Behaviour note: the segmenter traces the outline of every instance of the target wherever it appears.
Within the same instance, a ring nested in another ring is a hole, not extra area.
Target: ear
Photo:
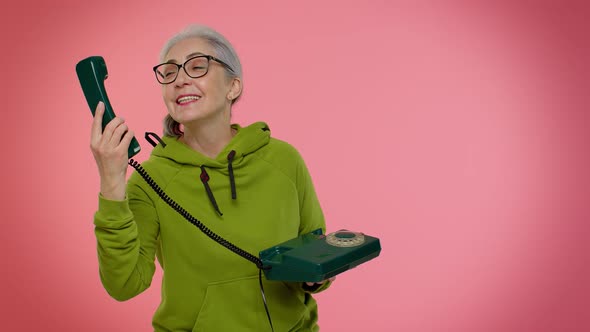
[[[240,78],[236,77],[235,76],[232,80],[230,89],[227,95],[227,99],[231,102],[232,102],[241,95],[242,91],[242,83]]]

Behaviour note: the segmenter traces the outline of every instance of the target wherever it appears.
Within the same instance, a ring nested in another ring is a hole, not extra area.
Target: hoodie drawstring
[[[223,215],[219,208],[212,191],[208,183],[209,179],[210,179],[208,174],[204,165],[200,165],[201,171],[200,178],[203,184],[206,191],[208,197],[214,208],[218,213],[221,217]],[[236,199],[237,197],[235,181],[232,162],[233,162],[236,153],[235,150],[231,150],[227,157],[228,163],[228,170],[230,182],[231,191],[232,199]]]
[[[164,149],[166,147],[166,143],[156,134],[152,132],[145,132],[145,139],[154,147],[156,147],[158,143],[157,143],[151,138],[153,137],[161,144]]]
[[[228,163],[228,169],[230,184],[232,199],[234,199],[235,200],[237,196],[235,182],[234,176],[232,163],[236,153],[235,150],[231,150],[227,157]]]
[[[200,166],[201,170],[200,178],[204,186],[210,201],[215,209],[219,214],[221,216],[223,215],[219,208],[208,183],[209,179],[209,176],[205,169],[205,166],[202,165],[201,168]]]

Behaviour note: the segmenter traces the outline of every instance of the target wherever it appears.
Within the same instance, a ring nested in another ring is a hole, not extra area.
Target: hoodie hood
[[[270,130],[267,124],[263,122],[258,122],[243,128],[237,124],[232,124],[231,127],[236,130],[236,133],[226,147],[220,152],[216,158],[212,159],[192,149],[184,143],[178,141],[177,137],[164,137],[158,145],[153,150],[152,155],[168,159],[173,161],[179,164],[192,166],[200,168],[200,179],[210,202],[217,213],[221,216],[223,215],[218,204],[212,189],[209,183],[210,177],[208,170],[218,172],[226,175],[228,179],[228,184],[231,190],[231,199],[237,200],[237,190],[235,182],[234,168],[240,168],[245,156],[254,152],[268,144],[270,140]]]
[[[172,160],[180,164],[197,166],[198,167],[204,166],[208,168],[227,168],[229,162],[227,156],[234,150],[233,162],[238,163],[246,155],[254,152],[268,144],[270,137],[270,130],[267,124],[263,122],[257,122],[246,127],[242,127],[238,124],[231,125],[237,132],[228,144],[218,155],[215,159],[210,158],[194,150],[174,137],[165,136],[162,139],[166,146],[160,144],[156,146],[152,152],[152,155]]]

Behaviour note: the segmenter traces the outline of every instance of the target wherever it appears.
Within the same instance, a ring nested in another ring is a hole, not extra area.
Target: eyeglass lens
[[[190,77],[195,78],[201,77],[207,73],[209,60],[205,57],[197,57],[190,59],[184,63],[183,67],[185,71]],[[179,66],[173,63],[168,64],[163,64],[157,67],[156,70],[157,77],[159,82],[164,84],[173,82],[176,78],[179,70]]]

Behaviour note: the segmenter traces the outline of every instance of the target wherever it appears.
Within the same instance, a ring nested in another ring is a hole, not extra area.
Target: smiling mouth
[[[200,96],[192,95],[188,96],[183,96],[179,97],[176,101],[177,104],[181,105],[190,103],[196,101],[200,99]]]

